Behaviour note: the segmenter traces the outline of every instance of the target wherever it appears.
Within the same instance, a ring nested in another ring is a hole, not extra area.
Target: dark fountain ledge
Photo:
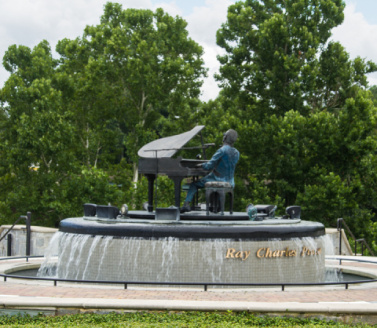
[[[231,240],[252,240],[279,239],[283,240],[287,239],[307,237],[319,237],[325,235],[325,228],[321,223],[309,221],[303,221],[299,219],[286,219],[276,218],[259,221],[234,220],[239,214],[227,215],[228,221],[217,220],[211,215],[207,216],[203,215],[199,221],[196,217],[195,212],[191,214],[196,218],[193,220],[188,220],[188,214],[184,220],[171,220],[155,220],[152,215],[150,219],[142,218],[134,218],[132,210],[128,214],[130,218],[109,219],[89,217],[69,218],[61,221],[59,229],[61,232],[83,234],[149,239],[172,238],[176,238],[190,240],[215,239],[220,238]],[[233,216],[233,220],[228,219]]]

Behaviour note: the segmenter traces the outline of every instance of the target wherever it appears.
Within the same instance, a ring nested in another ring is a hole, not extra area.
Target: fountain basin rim
[[[312,237],[315,238],[325,235],[325,228],[323,224],[317,222],[305,221],[301,221],[297,223],[285,224],[250,224],[253,221],[247,221],[249,224],[241,223],[234,221],[228,223],[212,221],[209,223],[202,222],[162,221],[153,220],[140,222],[135,220],[128,222],[114,222],[117,220],[111,220],[112,222],[86,220],[83,218],[68,218],[60,222],[59,231],[69,233],[133,238],[150,239],[176,238],[182,240],[224,239],[229,240],[268,240],[277,239],[284,240],[296,238]]]
[[[241,225],[254,225],[258,226],[263,225],[287,225],[300,223],[302,219],[283,219],[279,218],[269,219],[262,221],[254,221],[236,220],[228,221],[206,220],[193,220],[191,221],[187,220],[183,221],[171,220],[163,220],[143,219],[123,218],[113,219],[90,217],[85,217],[84,215],[83,219],[89,221],[96,221],[101,223],[116,224],[121,223],[138,224],[143,223],[147,224],[166,225],[220,225],[224,226]]]
[[[352,268],[348,267],[344,267],[340,265],[330,265],[325,265],[325,270],[329,270],[340,269],[344,273],[361,276],[368,279],[364,281],[357,281],[362,284],[372,282],[377,279],[377,275],[364,271],[358,267]],[[18,274],[18,272],[26,270],[39,269],[42,263],[25,262],[24,264],[14,264],[6,269],[0,270],[0,275],[15,276],[19,276],[26,278],[24,279],[33,280],[30,276],[23,276]],[[313,286],[322,285],[326,286],[328,289],[328,283],[343,284],[347,282],[323,281],[313,285]],[[102,281],[102,283],[110,284],[115,282]],[[275,283],[279,285],[284,284],[292,285],[292,283]],[[326,256],[326,260],[332,260],[332,257]],[[54,280],[57,277],[51,277],[46,279]],[[14,258],[10,257],[4,260],[8,261]],[[120,284],[124,283],[124,281],[119,281]],[[267,284],[261,283],[262,287]],[[348,281],[348,283],[355,283],[352,281]],[[303,285],[299,283],[296,285],[300,286]],[[56,262],[58,257],[55,257]],[[357,260],[353,261],[357,263]],[[81,282],[78,279],[77,282]],[[39,256],[42,258],[44,256]]]

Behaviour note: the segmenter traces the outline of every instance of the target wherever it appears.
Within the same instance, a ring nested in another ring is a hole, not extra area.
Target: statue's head
[[[224,133],[223,139],[223,143],[228,145],[233,146],[235,142],[237,139],[238,135],[236,131],[232,129],[230,129]]]

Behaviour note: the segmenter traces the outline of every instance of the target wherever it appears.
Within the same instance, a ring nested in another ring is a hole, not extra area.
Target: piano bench
[[[224,211],[226,194],[230,194],[230,214],[234,213],[233,212],[233,207],[234,197],[233,188],[230,183],[226,182],[220,182],[214,181],[205,183],[206,203],[206,214],[209,215],[209,210],[211,198],[216,199],[213,205],[216,210],[218,206],[217,199],[218,199],[220,203],[220,207],[221,215],[224,215]]]

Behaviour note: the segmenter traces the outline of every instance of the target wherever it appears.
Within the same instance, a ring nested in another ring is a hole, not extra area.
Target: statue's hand
[[[202,167],[202,163],[195,165],[196,168],[201,168]]]

